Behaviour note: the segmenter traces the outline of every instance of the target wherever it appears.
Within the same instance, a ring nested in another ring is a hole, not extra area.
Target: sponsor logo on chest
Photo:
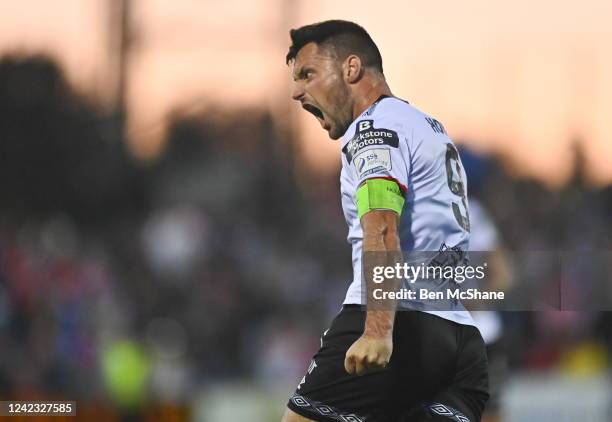
[[[363,149],[372,146],[377,146],[386,145],[397,148],[399,144],[399,140],[397,132],[389,129],[379,128],[374,128],[373,124],[373,120],[362,120],[357,123],[356,128],[356,132],[349,142],[344,146],[343,150],[348,162],[351,162],[357,153]]]

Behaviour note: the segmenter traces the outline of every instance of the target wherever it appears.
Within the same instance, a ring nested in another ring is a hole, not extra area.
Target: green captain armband
[[[400,216],[405,200],[403,194],[399,186],[395,181],[384,179],[367,179],[357,190],[357,195],[356,199],[358,212],[358,217],[360,218],[369,211],[377,209],[385,209],[394,211]]]

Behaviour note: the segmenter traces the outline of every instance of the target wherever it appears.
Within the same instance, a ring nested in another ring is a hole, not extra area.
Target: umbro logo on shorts
[[[293,404],[301,408],[305,409],[314,414],[322,415],[340,422],[366,422],[366,418],[352,414],[343,414],[333,407],[320,403],[297,394],[294,394],[290,399]]]
[[[434,414],[446,417],[453,421],[460,422],[470,422],[470,419],[468,418],[459,411],[447,405],[439,403],[433,403],[428,406],[429,411]]]

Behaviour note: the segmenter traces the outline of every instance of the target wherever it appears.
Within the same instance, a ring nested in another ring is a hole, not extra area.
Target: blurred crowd
[[[263,110],[211,110],[199,116],[174,116],[163,154],[152,162],[138,162],[127,153],[121,131],[123,115],[98,111],[94,101],[78,94],[69,86],[59,68],[48,58],[7,56],[0,63],[0,397],[66,397],[77,400],[102,401],[112,399],[119,406],[136,406],[147,401],[183,403],[200,387],[230,380],[248,380],[264,386],[297,384],[331,317],[337,312],[351,278],[350,250],[340,205],[338,177],[312,176],[323,186],[316,195],[305,193],[296,177],[291,141],[278,135],[271,117]],[[462,155],[469,177],[469,193],[486,209],[498,232],[500,250],[555,250],[606,251],[612,248],[612,188],[594,189],[583,182],[579,149],[576,153],[576,175],[565,187],[554,191],[537,182],[511,178],[495,158],[477,156],[464,148]],[[612,349],[612,314],[604,312],[511,312],[502,314],[509,372],[559,370],[582,374],[599,373],[609,368]]]

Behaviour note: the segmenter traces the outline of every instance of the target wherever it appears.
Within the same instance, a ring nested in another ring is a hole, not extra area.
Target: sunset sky
[[[598,184],[612,181],[612,28],[612,2],[601,0],[570,2],[516,0],[512,2],[476,0],[462,2],[277,0],[232,1],[188,0],[134,0],[128,80],[129,143],[136,156],[147,157],[161,152],[166,115],[175,108],[202,110],[209,106],[231,107],[262,104],[280,118],[293,117],[301,137],[300,152],[304,165],[323,171],[336,171],[338,164],[337,143],[331,142],[315,120],[289,101],[290,73],[284,62],[290,28],[330,18],[352,19],[367,28],[382,52],[386,76],[394,93],[441,120],[453,138],[480,151],[501,154],[516,174],[534,176],[553,185],[564,182],[571,168],[571,139],[580,139],[585,149],[590,179]],[[114,35],[111,28],[109,2],[102,0],[0,0],[0,51],[44,51],[54,54],[76,86],[108,103],[114,95],[115,80]]]

